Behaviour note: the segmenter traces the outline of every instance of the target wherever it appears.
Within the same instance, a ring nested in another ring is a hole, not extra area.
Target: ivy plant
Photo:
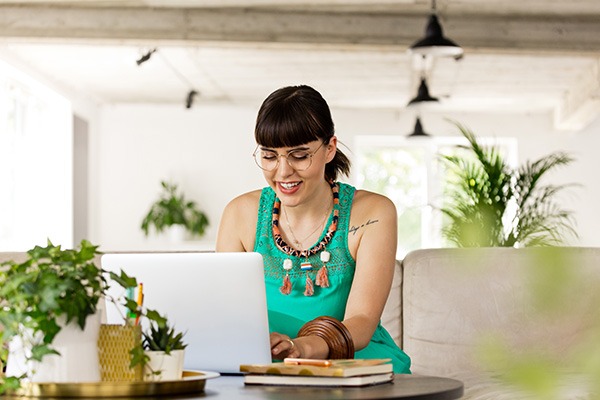
[[[89,241],[83,240],[78,249],[63,249],[48,241],[46,247],[36,246],[27,252],[27,260],[21,263],[10,261],[0,264],[0,333],[0,348],[4,349],[3,358],[7,356],[6,348],[11,339],[17,335],[27,344],[31,346],[31,353],[27,360],[41,361],[44,356],[58,353],[52,346],[53,340],[61,329],[57,321],[59,317],[64,317],[67,324],[74,322],[83,330],[88,316],[96,313],[99,300],[106,292],[106,282],[101,269],[94,264],[94,258],[98,253],[98,246],[92,245]],[[21,377],[0,378],[0,394],[7,389],[17,389],[20,385]],[[30,340],[39,336],[40,340]],[[32,335],[25,335],[28,330]]]

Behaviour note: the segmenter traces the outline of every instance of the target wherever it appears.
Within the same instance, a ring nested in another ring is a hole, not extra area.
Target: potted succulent
[[[206,214],[200,210],[195,202],[186,200],[183,194],[178,192],[176,183],[175,185],[161,180],[162,191],[158,200],[153,203],[142,221],[141,228],[147,237],[152,226],[157,233],[167,230],[173,229],[183,232],[187,231],[193,235],[199,236],[203,236],[209,224]]]
[[[94,257],[98,254],[97,247],[84,239],[77,249],[63,249],[48,242],[46,247],[36,246],[27,252],[27,259],[21,263],[13,261],[4,262],[0,266],[0,348],[4,350],[3,358],[7,358],[6,377],[0,377],[0,393],[19,388],[23,378],[33,381],[49,380],[56,382],[66,379],[73,382],[99,380],[99,370],[96,344],[100,326],[99,300],[103,297],[106,286],[102,271],[94,263]],[[68,347],[77,344],[77,352],[69,352]]]
[[[170,326],[165,318],[161,321],[155,319],[150,321],[148,329],[143,332],[143,345],[148,358],[145,367],[145,375],[147,379],[156,380],[174,380],[181,379],[183,370],[184,352],[187,345],[183,341],[184,332],[176,332],[174,327]]]

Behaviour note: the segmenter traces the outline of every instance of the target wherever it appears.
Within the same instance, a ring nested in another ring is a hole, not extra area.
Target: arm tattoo
[[[359,226],[356,226],[352,225],[349,230],[349,233],[352,233],[352,235],[355,235],[358,229],[362,228],[369,225],[379,222],[378,220],[373,220],[369,219],[367,222]]]

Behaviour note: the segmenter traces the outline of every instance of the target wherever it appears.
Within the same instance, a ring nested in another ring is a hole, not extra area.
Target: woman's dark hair
[[[316,140],[322,140],[326,145],[334,135],[334,125],[328,105],[319,92],[311,87],[305,85],[282,87],[272,93],[265,99],[258,112],[255,130],[255,140],[259,145],[272,148],[298,146]],[[350,160],[338,148],[332,161],[325,166],[325,179],[336,181],[338,174],[348,175],[350,171]]]

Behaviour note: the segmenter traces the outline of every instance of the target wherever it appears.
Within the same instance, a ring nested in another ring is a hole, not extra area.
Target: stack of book
[[[393,380],[393,367],[390,359],[363,359],[329,360],[297,359],[287,358],[282,363],[240,365],[240,372],[244,372],[244,384],[302,386],[364,386],[385,383]]]

